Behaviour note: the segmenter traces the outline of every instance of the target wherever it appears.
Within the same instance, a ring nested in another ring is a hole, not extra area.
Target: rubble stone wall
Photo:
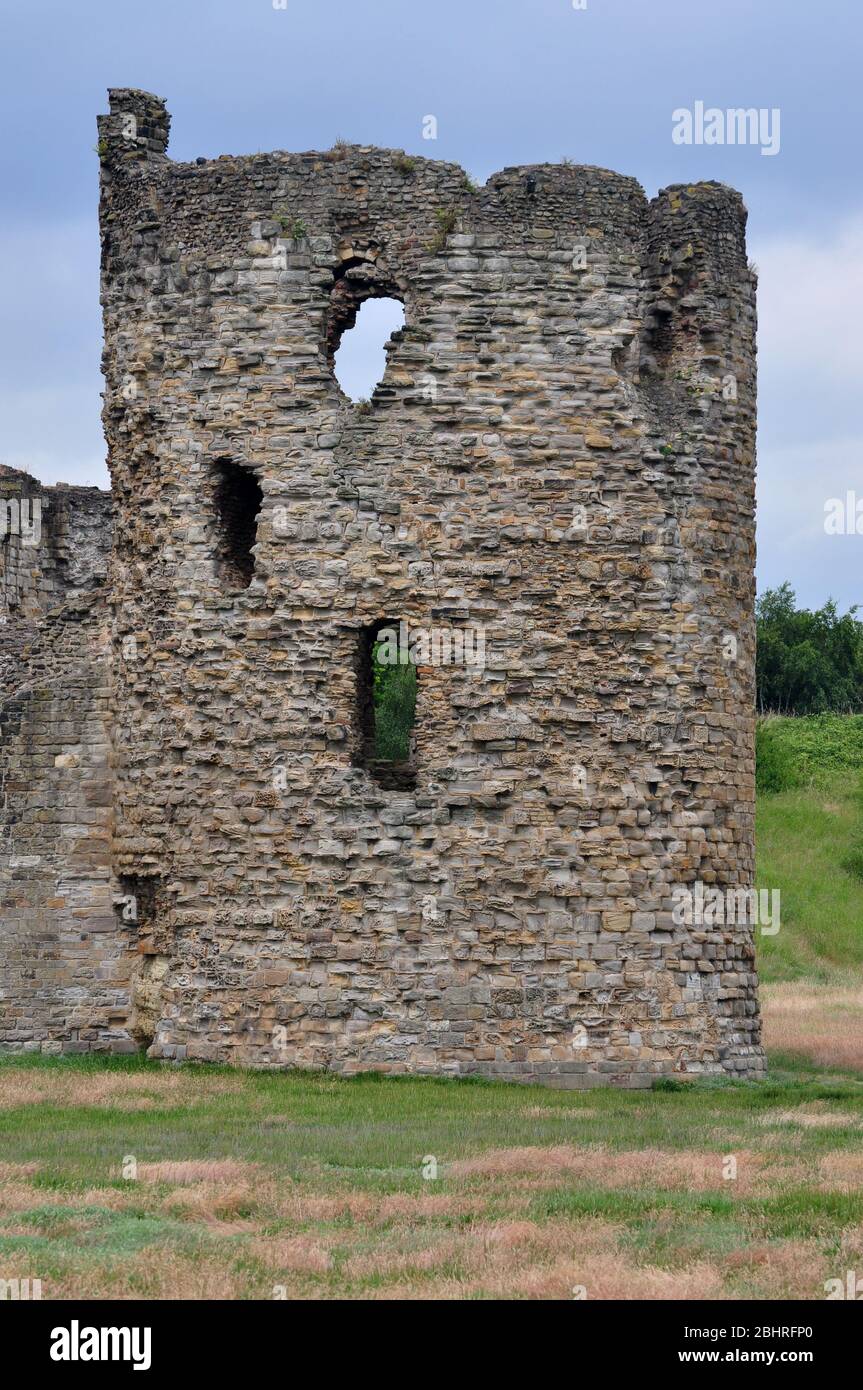
[[[633,178],[571,165],[504,169],[476,190],[459,167],[365,146],[174,163],[166,156],[169,118],[159,98],[120,88],[99,123],[106,391],[104,416],[113,488],[112,614],[113,873],[134,907],[137,966],[127,1031],[157,1056],[265,1065],[491,1075],[563,1086],[646,1085],[667,1072],[758,1074],[763,1066],[751,926],[680,922],[674,893],[684,886],[749,887],[753,874],[755,284],[745,252],[745,211],[738,193],[715,183],[669,188],[649,202]],[[370,634],[385,619],[449,637],[484,634],[482,665],[420,664],[413,762],[396,777],[368,761],[362,672]],[[406,326],[390,342],[385,375],[368,406],[353,406],[334,380],[333,353],[364,299],[378,295],[402,300]],[[244,574],[232,557],[238,521],[221,490],[233,471],[255,494],[253,569]]]
[[[120,932],[113,901],[119,891],[110,869],[113,771],[109,727],[109,612],[104,584],[111,541],[110,495],[93,488],[45,487],[22,472],[0,467],[0,500],[14,502],[0,533],[0,1047],[9,1050],[86,1051],[93,1049],[131,1050],[138,1046],[127,1030],[131,976],[138,958],[133,932]]]

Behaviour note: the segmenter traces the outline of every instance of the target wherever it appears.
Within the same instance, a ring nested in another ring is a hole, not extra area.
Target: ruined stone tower
[[[755,307],[740,195],[716,183],[667,188],[650,203],[632,178],[572,165],[504,169],[477,191],[457,166],[364,147],[172,163],[165,104],[144,92],[115,89],[99,128],[107,437],[113,488],[113,542],[106,584],[94,557],[89,583],[32,623],[5,688],[0,1033],[6,1046],[149,1046],[152,1056],[269,1065],[487,1075],[561,1085],[648,1085],[661,1074],[763,1070],[751,925],[680,919],[681,888],[748,889],[753,875]],[[369,652],[383,622],[458,638],[482,630],[484,663],[420,663],[412,758],[386,767],[369,753]],[[333,353],[367,297],[399,298],[407,316],[370,406],[355,408],[334,380]],[[45,737],[46,764],[38,866],[28,865],[26,756]],[[73,833],[90,802],[97,838]]]

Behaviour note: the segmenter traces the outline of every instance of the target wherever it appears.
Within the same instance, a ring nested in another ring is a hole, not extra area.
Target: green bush
[[[762,778],[771,775],[769,769],[777,760],[787,767],[789,762],[795,779],[790,785],[829,785],[838,774],[863,771],[863,715],[823,714],[806,717],[771,717],[756,724],[756,777],[759,790],[770,790]],[[759,760],[765,770],[759,780]],[[774,746],[781,750],[774,755]]]
[[[792,789],[799,785],[800,780],[792,750],[770,722],[759,722],[756,727],[756,790],[763,793],[776,793]]]

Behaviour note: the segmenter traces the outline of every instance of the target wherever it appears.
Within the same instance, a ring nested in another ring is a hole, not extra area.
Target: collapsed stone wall
[[[131,1050],[137,1046],[127,1031],[130,975],[137,958],[133,934],[120,932],[113,902],[119,890],[110,869],[112,777],[109,728],[109,617],[105,583],[111,539],[111,496],[95,488],[45,487],[18,470],[0,468],[0,729],[0,1046],[8,1050]]]
[[[756,1074],[763,1068],[751,926],[682,924],[672,906],[680,885],[749,886],[753,873],[754,282],[745,255],[745,212],[738,194],[716,183],[666,189],[650,203],[634,179],[571,165],[506,169],[475,190],[459,167],[360,146],[173,164],[166,156],[169,117],[157,97],[120,88],[99,122],[106,390],[104,416],[115,505],[112,595],[113,872],[134,913],[140,960],[127,1029],[156,1055],[275,1065],[492,1075],[564,1085],[646,1085],[666,1071]],[[420,666],[413,766],[390,779],[368,760],[362,672],[370,635],[385,618],[452,635],[483,629],[485,666]],[[406,319],[369,408],[354,409],[333,379],[333,351],[366,297],[401,298]],[[237,565],[236,518],[223,493],[239,473],[255,502],[253,565]]]

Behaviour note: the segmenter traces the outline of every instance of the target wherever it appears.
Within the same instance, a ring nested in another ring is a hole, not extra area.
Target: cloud
[[[863,600],[863,536],[827,536],[824,531],[824,503],[853,491],[863,497],[863,431],[860,426],[858,401],[863,367],[863,343],[858,326],[863,320],[863,211],[841,222],[830,235],[818,230],[767,240],[751,249],[759,270],[759,448],[758,503],[759,589],[789,580],[806,606],[819,606],[831,594],[843,607]]]
[[[825,505],[831,498],[844,498],[850,490],[863,499],[863,473],[860,437],[854,436],[843,440],[760,450],[758,474],[758,562],[759,591],[789,580],[803,606],[818,607],[829,597],[835,598],[843,609],[855,603],[863,603],[863,535],[828,535],[825,531]]]
[[[792,373],[810,380],[814,393],[821,378],[858,388],[863,372],[863,336],[859,330],[863,311],[863,211],[839,224],[832,236],[822,231],[768,240],[750,249],[759,271],[759,354],[763,372],[773,375]]]
[[[46,483],[62,481],[108,485],[100,418],[102,381],[99,365],[101,327],[98,294],[99,238],[95,220],[89,218],[41,223],[34,230],[9,221],[0,231],[0,264],[21,269],[4,277],[3,294],[4,333],[0,339],[0,461],[30,472]]]

